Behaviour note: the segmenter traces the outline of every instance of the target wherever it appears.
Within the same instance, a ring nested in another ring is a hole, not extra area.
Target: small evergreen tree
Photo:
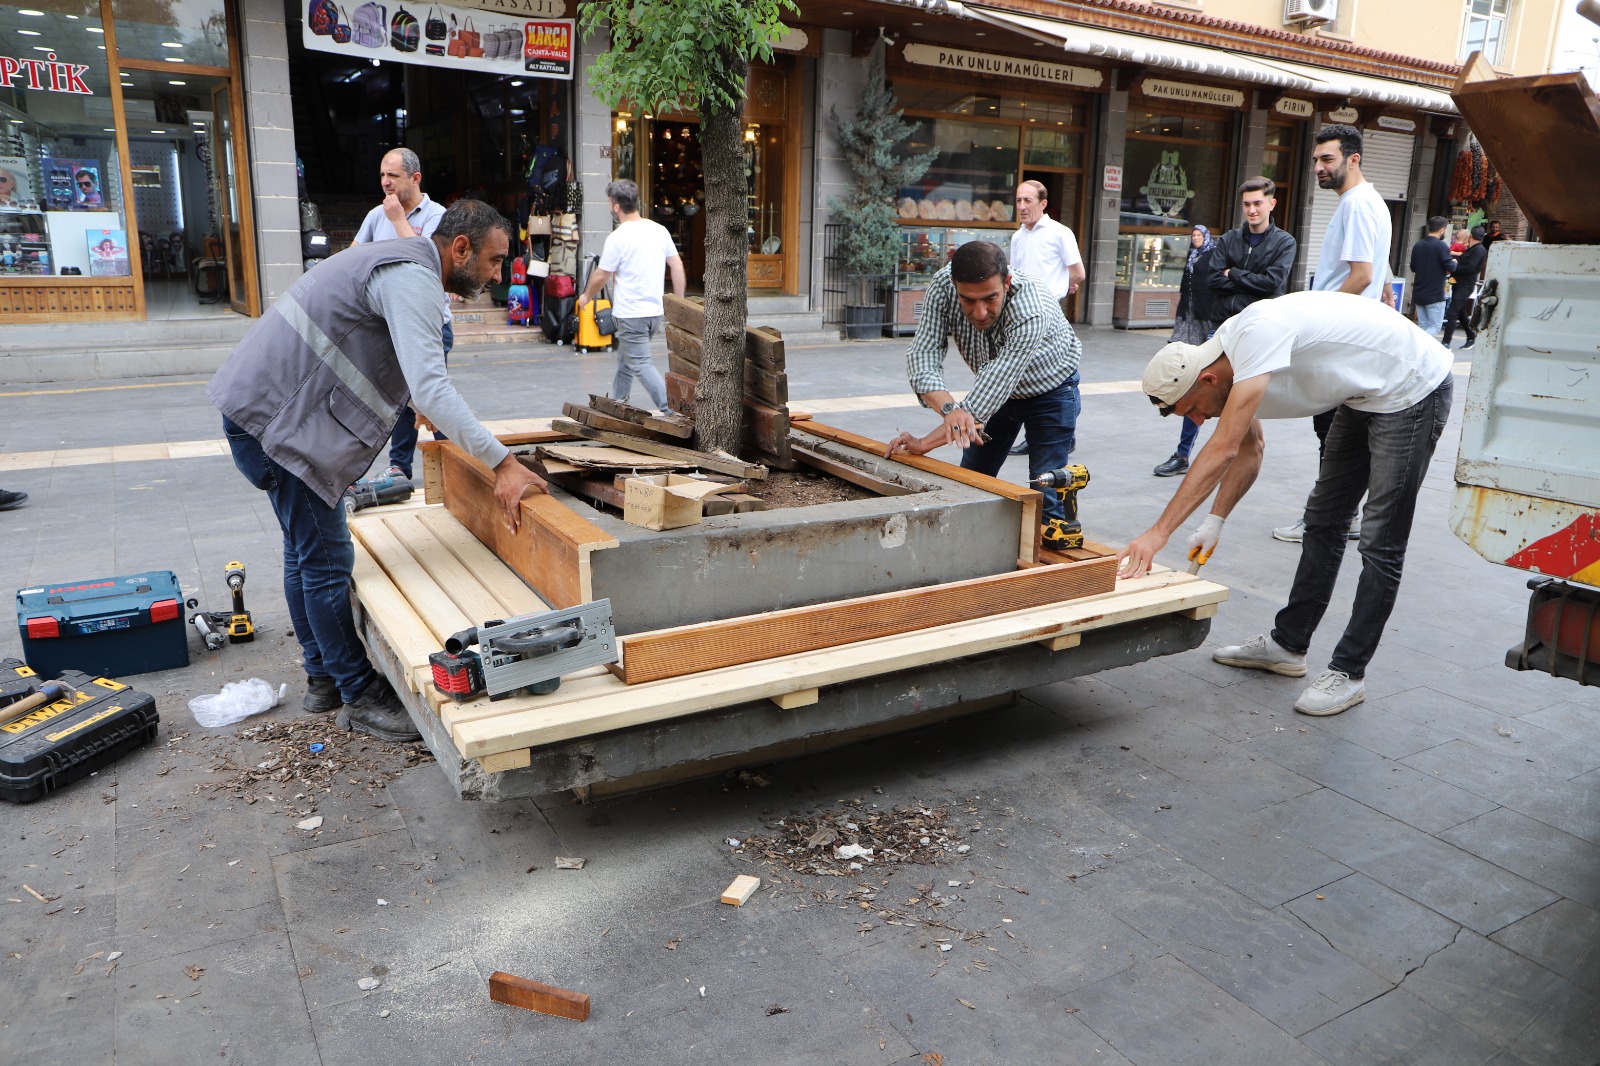
[[[901,241],[895,205],[899,190],[920,180],[938,154],[936,150],[916,155],[904,155],[895,150],[916,128],[905,120],[885,79],[885,44],[880,38],[871,54],[861,105],[852,119],[842,119],[836,108],[829,109],[843,157],[854,178],[848,195],[828,202],[833,221],[845,225],[839,249],[848,275],[885,277],[893,274],[901,256]],[[860,302],[868,302],[871,294],[864,294]]]

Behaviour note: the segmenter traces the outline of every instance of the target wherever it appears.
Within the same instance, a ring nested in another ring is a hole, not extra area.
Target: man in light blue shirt
[[[422,177],[420,159],[410,148],[397,148],[385,154],[380,164],[380,184],[385,194],[383,202],[369,211],[357,232],[353,244],[362,244],[415,236],[432,236],[445,212],[445,208],[429,198],[420,188]],[[418,438],[415,413],[407,406],[392,432],[387,477],[412,479],[413,457]],[[447,299],[442,337],[446,359],[453,345],[453,328]]]

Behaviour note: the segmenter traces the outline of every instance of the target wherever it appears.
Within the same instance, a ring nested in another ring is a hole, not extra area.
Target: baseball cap
[[[1198,345],[1181,342],[1172,342],[1163,347],[1148,364],[1142,380],[1143,389],[1153,402],[1161,406],[1165,415],[1194,386],[1201,372],[1224,354],[1221,343],[1213,337]]]

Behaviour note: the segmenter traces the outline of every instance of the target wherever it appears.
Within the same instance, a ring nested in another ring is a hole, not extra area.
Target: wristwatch
[[[948,401],[941,405],[940,411],[941,415],[946,416],[952,412],[957,406],[954,401]]]

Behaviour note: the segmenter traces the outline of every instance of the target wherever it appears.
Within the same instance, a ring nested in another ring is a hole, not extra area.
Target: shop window
[[[1459,58],[1464,59],[1479,50],[1490,63],[1499,64],[1503,56],[1510,4],[1510,0],[1468,0]]]
[[[1189,140],[1212,141],[1221,142],[1230,139],[1231,125],[1228,120],[1200,117],[1192,115],[1155,112],[1144,112],[1129,114],[1129,135],[1178,138]]]
[[[1121,201],[1121,226],[1125,229],[1189,229],[1201,223],[1216,231],[1226,218],[1224,207],[1232,201],[1233,191],[1229,184],[1228,161],[1232,143],[1226,139],[1228,121],[1177,114],[1144,113],[1130,115],[1130,127],[1140,131],[1128,135],[1125,153],[1125,178]]]
[[[934,148],[938,154],[918,185],[900,190],[899,209],[901,218],[944,221],[1011,221],[1021,134],[1019,126],[941,118],[912,119],[915,128],[903,146],[908,153],[920,153]]]
[[[1023,161],[1025,166],[1039,166],[1069,168],[1077,168],[1083,165],[1083,134],[1078,131],[1069,131],[1046,128],[1028,127],[1025,134]]]
[[[219,67],[229,67],[227,25],[223,0],[112,0],[119,58]]]
[[[38,8],[0,8],[0,38],[9,54],[0,57],[0,276],[54,275],[125,276],[131,273],[114,115],[111,105],[108,65],[100,20],[82,13],[83,7],[45,4]]]

